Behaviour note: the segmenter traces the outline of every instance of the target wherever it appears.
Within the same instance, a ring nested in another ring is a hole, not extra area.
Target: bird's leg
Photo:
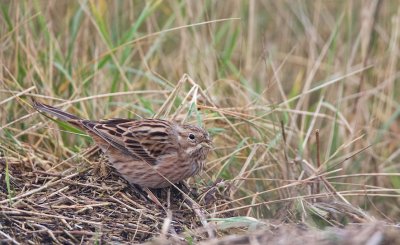
[[[154,191],[160,193],[161,190],[159,189],[153,189],[153,191],[146,187],[142,187],[138,185],[132,184],[130,185],[133,187],[134,187],[135,192],[139,197],[140,198],[145,201],[150,201],[154,203],[165,210],[165,208],[153,192]]]
[[[196,188],[192,188],[184,181],[179,181],[175,186],[177,187],[172,189],[173,192],[171,193],[176,197],[181,197],[182,195],[186,195],[195,199],[196,199],[200,196],[199,195]]]
[[[167,210],[170,210],[171,204],[170,199],[171,201],[171,189],[172,188],[168,187],[167,192]]]
[[[157,205],[164,209],[166,212],[165,208],[158,199],[149,188],[145,187],[143,189],[147,194],[147,198],[153,202]]]
[[[149,201],[149,199],[147,197],[147,192],[145,192],[145,190],[140,186],[135,184],[129,183],[128,187],[133,187],[129,189],[134,192],[132,193],[138,198],[143,200],[144,201]]]

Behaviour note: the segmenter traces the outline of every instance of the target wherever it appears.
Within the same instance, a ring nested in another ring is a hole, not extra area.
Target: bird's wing
[[[82,124],[93,133],[94,133],[100,137],[112,146],[120,150],[124,153],[132,156],[133,158],[140,159],[147,162],[152,165],[156,165],[159,157],[172,151],[176,150],[176,139],[173,138],[173,130],[169,122],[161,120],[155,119],[140,120],[138,121],[130,119],[111,119],[97,122],[87,121],[82,121]]]
[[[126,119],[112,119],[110,120],[95,121],[83,120],[82,119],[81,124],[87,129],[89,133],[94,134],[99,137],[106,142],[111,146],[119,150],[123,153],[131,156],[135,159],[139,160],[140,158],[129,151],[125,146],[122,135],[126,131],[117,126],[123,123],[130,123],[134,120]]]
[[[123,134],[123,138],[125,145],[127,149],[135,154],[139,155],[142,159],[154,165],[157,164],[157,159],[165,155],[167,155],[177,151],[177,139],[174,133],[174,130],[169,122],[163,120],[153,119],[149,119],[145,120],[142,120],[137,123],[130,125],[126,133]]]

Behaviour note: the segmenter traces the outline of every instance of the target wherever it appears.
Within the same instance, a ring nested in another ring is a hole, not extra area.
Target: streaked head
[[[178,128],[179,141],[180,145],[185,151],[189,155],[198,154],[205,155],[201,157],[204,159],[209,151],[209,150],[213,148],[212,141],[208,132],[204,129],[200,127],[192,125],[184,124],[186,125],[180,125]],[[197,156],[192,156],[195,157]]]

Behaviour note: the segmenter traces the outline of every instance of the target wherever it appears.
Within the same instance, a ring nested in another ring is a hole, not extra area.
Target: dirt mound
[[[0,180],[0,222],[1,240],[10,242],[31,244],[44,243],[51,243],[74,244],[85,242],[125,243],[142,242],[162,234],[174,237],[186,230],[198,230],[195,235],[202,239],[207,238],[207,230],[203,228],[208,223],[201,213],[207,213],[209,208],[215,204],[221,204],[225,201],[219,195],[217,199],[208,197],[209,205],[205,203],[204,195],[189,194],[195,201],[196,205],[191,205],[177,189],[154,191],[163,208],[148,199],[143,191],[131,186],[116,173],[108,168],[106,170],[90,167],[78,171],[71,169],[70,174],[66,170],[62,174],[50,173],[38,170],[31,170],[29,162],[7,159],[8,169],[3,158],[0,167],[1,173]],[[209,189],[200,187],[198,194]]]

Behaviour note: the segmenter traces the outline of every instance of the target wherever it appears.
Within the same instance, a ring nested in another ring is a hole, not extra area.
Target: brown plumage
[[[96,121],[86,120],[65,112],[57,108],[34,101],[33,106],[39,111],[48,113],[60,119],[76,126],[86,131],[94,140],[108,158],[113,167],[127,180],[131,183],[150,188],[161,188],[169,186],[196,174],[203,169],[205,160],[212,144],[209,134],[201,127],[186,124],[182,125],[170,121],[158,119],[145,119],[141,120],[125,119],[115,119]]]

